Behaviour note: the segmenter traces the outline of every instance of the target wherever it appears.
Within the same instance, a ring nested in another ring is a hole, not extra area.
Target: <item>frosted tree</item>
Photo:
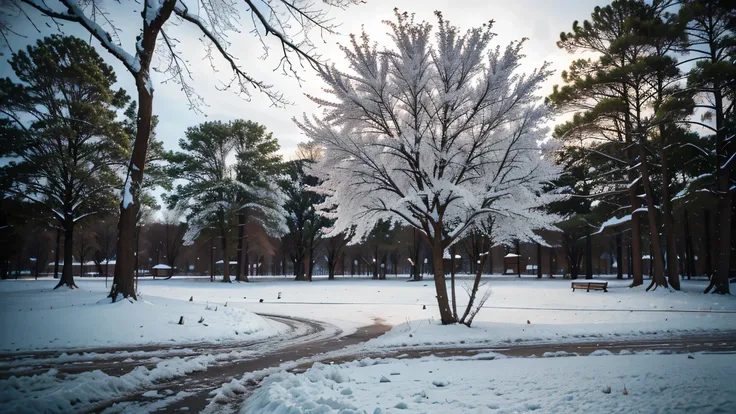
[[[241,19],[252,23],[252,33],[260,40],[266,58],[270,49],[264,37],[272,35],[281,56],[277,66],[283,73],[297,76],[302,65],[319,66],[320,59],[310,35],[313,30],[322,34],[335,32],[336,26],[326,11],[332,7],[342,8],[361,0],[152,0],[113,2],[97,0],[7,0],[2,3],[4,13],[0,17],[0,36],[6,42],[9,35],[16,34],[13,17],[19,21],[34,21],[39,13],[48,20],[47,25],[63,31],[64,23],[75,23],[88,32],[111,56],[120,61],[135,79],[138,106],[136,137],[124,181],[120,211],[117,261],[113,285],[109,295],[114,301],[119,295],[135,298],[133,266],[137,211],[141,208],[140,198],[152,121],[154,88],[151,75],[153,70],[162,73],[162,81],[177,82],[194,110],[199,110],[203,103],[201,97],[191,85],[192,77],[188,62],[182,54],[181,42],[175,35],[177,25],[198,34],[205,56],[216,71],[218,62],[225,62],[233,77],[224,86],[248,98],[254,89],[264,93],[274,105],[283,105],[287,103],[283,96],[269,85],[247,73],[243,65],[232,52],[228,36],[241,30],[243,26]],[[114,23],[126,17],[139,20],[138,29],[127,31]]]
[[[457,319],[450,310],[443,266],[443,252],[480,222],[492,216],[507,218],[508,231],[521,238],[532,237],[534,229],[553,229],[554,217],[546,216],[537,206],[555,197],[543,194],[544,185],[558,176],[558,170],[543,153],[538,144],[549,132],[542,126],[547,113],[536,94],[541,84],[551,74],[546,65],[529,73],[519,73],[523,41],[513,42],[506,47],[490,48],[492,22],[464,33],[444,20],[438,11],[436,32],[427,22],[416,23],[408,14],[396,11],[396,21],[386,22],[392,42],[391,47],[379,49],[364,32],[360,37],[351,36],[351,46],[343,48],[350,71],[343,71],[334,66],[320,71],[332,99],[312,98],[326,109],[321,117],[305,117],[298,124],[309,138],[324,147],[324,155],[310,172],[324,181],[314,189],[327,197],[321,207],[336,221],[326,234],[350,233],[354,243],[363,239],[379,221],[389,221],[397,225],[414,227],[421,232],[432,249],[435,285],[442,324],[456,323]]]

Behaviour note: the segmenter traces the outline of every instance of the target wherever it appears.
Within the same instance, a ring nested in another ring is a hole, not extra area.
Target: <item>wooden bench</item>
[[[592,290],[601,290],[607,293],[607,288],[608,282],[572,282],[572,287],[573,293],[577,289],[584,289],[588,292]]]

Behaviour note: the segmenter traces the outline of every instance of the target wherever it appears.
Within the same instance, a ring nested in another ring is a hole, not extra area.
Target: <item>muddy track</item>
[[[189,411],[198,412],[205,408],[211,398],[210,393],[233,379],[239,379],[245,374],[268,368],[277,367],[283,362],[296,360],[338,350],[348,346],[360,343],[381,335],[389,330],[390,326],[378,324],[358,328],[355,333],[340,337],[340,332],[329,337],[321,337],[301,338],[282,347],[276,346],[254,358],[245,358],[237,360],[229,360],[225,363],[209,366],[203,371],[197,371],[178,378],[171,382],[162,382],[128,395],[113,400],[109,400],[90,408],[87,412],[98,412],[117,407],[129,405],[132,410],[170,412],[177,411],[184,407]],[[185,397],[166,401],[167,396],[185,393]],[[155,396],[150,396],[152,391]]]
[[[247,340],[213,344],[209,343],[193,343],[174,345],[149,345],[134,347],[99,348],[87,349],[72,349],[56,351],[29,352],[0,354],[0,379],[6,379],[12,376],[27,376],[46,372],[51,369],[56,369],[60,375],[75,374],[88,371],[99,370],[109,375],[122,375],[139,366],[151,368],[162,359],[177,357],[184,358],[209,354],[230,354],[236,358],[243,359],[255,356],[261,351],[269,348],[287,346],[291,343],[325,335],[331,337],[341,335],[341,330],[329,324],[306,319],[263,314],[261,316],[289,327],[289,332],[275,337],[256,340]]]

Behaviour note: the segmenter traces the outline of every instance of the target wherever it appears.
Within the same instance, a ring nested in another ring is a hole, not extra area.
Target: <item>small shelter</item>
[[[172,276],[172,268],[169,266],[165,264],[157,264],[151,268],[151,273],[154,278],[157,276],[170,277]]]
[[[521,258],[519,254],[512,253],[508,253],[508,254],[504,256],[504,270],[505,268],[504,274],[520,274],[521,262]]]

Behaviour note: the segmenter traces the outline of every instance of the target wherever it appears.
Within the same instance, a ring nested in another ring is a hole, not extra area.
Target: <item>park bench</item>
[[[572,282],[572,286],[573,292],[577,289],[584,289],[588,292],[592,290],[601,290],[607,293],[607,288],[608,282]]]

